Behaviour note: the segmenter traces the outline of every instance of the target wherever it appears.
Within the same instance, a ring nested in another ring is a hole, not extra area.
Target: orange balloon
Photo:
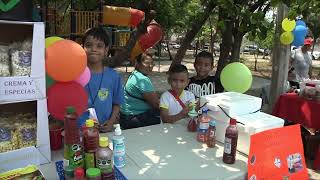
[[[73,41],[69,40],[60,40],[50,46],[46,49],[46,71],[54,80],[62,82],[68,82],[74,80],[80,76],[85,69],[87,65],[87,57],[85,52],[83,48],[77,43]]]
[[[133,49],[132,48],[131,57],[130,59],[133,60],[135,57],[144,52],[139,43],[140,42],[136,42],[136,43]]]

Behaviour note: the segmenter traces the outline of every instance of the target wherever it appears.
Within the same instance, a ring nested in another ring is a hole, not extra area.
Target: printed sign
[[[250,152],[248,158],[248,180],[267,179],[286,179],[295,180],[308,179],[308,174],[305,161],[303,148],[300,131],[300,125],[291,125],[293,126],[288,126],[265,131],[252,135],[251,136]]]
[[[8,78],[0,78],[0,102],[3,101],[27,100],[34,100],[42,97],[41,93],[40,92],[40,88],[36,81],[33,78],[29,77],[10,77]]]

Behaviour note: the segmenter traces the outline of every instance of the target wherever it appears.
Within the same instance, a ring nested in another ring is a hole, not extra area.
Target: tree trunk
[[[203,13],[198,16],[198,19],[195,20],[192,25],[190,30],[188,31],[182,41],[181,46],[178,50],[173,61],[172,62],[171,66],[174,64],[180,64],[182,61],[183,57],[184,57],[188,47],[199,31],[210,15],[212,11],[216,6],[216,2],[214,1],[210,1],[208,5],[206,7]]]
[[[225,27],[222,33],[222,42],[220,46],[220,54],[217,67],[216,76],[218,76],[219,77],[221,72],[224,67],[228,62],[230,59],[230,53],[232,46],[232,37],[233,21],[230,19],[226,19],[225,22]]]
[[[169,41],[166,41],[166,44],[168,53],[170,60],[171,62],[173,58],[169,47]]]
[[[234,34],[234,40],[231,53],[231,62],[239,62],[240,60],[240,50],[242,42],[243,36],[244,36],[243,33],[237,32],[235,33]]]

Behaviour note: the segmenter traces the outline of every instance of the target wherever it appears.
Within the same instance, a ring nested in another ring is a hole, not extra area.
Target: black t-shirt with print
[[[205,95],[213,94],[225,91],[221,83],[219,78],[217,78],[214,76],[208,76],[207,78],[199,80],[196,80],[195,77],[191,77],[190,79],[190,83],[188,85],[186,89],[194,94],[196,98],[198,98]]]

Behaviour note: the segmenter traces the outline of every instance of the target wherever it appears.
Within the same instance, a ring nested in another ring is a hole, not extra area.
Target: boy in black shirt
[[[201,51],[201,52],[197,54],[196,59],[195,57],[194,67],[196,71],[196,76],[190,78],[190,81],[187,87],[187,90],[191,92],[195,95],[196,98],[200,98],[201,96],[223,92],[224,88],[223,88],[219,78],[214,76],[209,76],[210,71],[212,71],[213,67],[213,58],[212,54],[206,51]]]

